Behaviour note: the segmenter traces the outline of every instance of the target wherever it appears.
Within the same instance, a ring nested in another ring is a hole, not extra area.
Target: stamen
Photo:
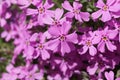
[[[60,34],[59,40],[61,41],[65,41],[66,39],[66,37],[63,33],[61,36]]]
[[[105,11],[107,11],[109,7],[106,5],[104,5],[102,9]]]

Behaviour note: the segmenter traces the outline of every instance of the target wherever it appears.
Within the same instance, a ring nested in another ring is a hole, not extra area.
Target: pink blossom
[[[75,15],[75,19],[80,21],[81,22],[85,21],[89,21],[89,16],[91,15],[87,12],[82,12],[80,11],[82,7],[82,4],[79,3],[74,1],[73,4],[73,8],[68,1],[64,1],[64,3],[62,5],[63,8],[71,12],[68,12],[64,15],[69,18],[73,18]]]
[[[117,0],[107,0],[106,4],[105,2],[104,4],[103,0],[98,0],[96,7],[100,9],[92,14],[93,19],[96,19],[100,17],[100,15],[101,17],[102,15],[101,20],[104,22],[108,21],[112,19],[112,16],[113,18],[115,14],[114,13],[114,12],[118,12],[120,10],[120,6]]]

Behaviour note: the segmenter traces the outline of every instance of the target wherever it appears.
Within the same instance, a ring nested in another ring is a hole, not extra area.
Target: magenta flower
[[[115,38],[117,34],[115,30],[108,30],[108,28],[107,26],[104,30],[96,32],[96,36],[97,35],[95,39],[97,40],[95,41],[100,41],[97,47],[99,51],[103,53],[104,51],[105,53],[105,44],[107,46],[108,50],[112,52],[118,48],[114,45],[113,44],[110,40]]]
[[[111,20],[114,15],[114,12],[118,12],[120,9],[120,5],[117,0],[107,0],[106,4],[102,1],[104,0],[98,0],[96,7],[100,9],[100,10],[97,11],[92,14],[93,19],[96,19],[100,17],[101,16],[102,16],[101,19],[104,23],[105,22]]]
[[[78,53],[82,54],[85,54],[88,50],[89,48],[89,53],[92,57],[93,56],[97,53],[97,49],[92,45],[94,45],[98,43],[99,42],[94,40],[95,36],[95,33],[91,32],[89,32],[89,34],[90,36],[85,35],[87,34],[83,35],[82,40],[83,41],[80,41],[79,45],[83,45],[82,50],[83,48],[83,51]]]
[[[35,45],[36,48],[35,49],[36,52],[33,54],[33,56],[35,59],[38,58],[40,55],[43,60],[49,59],[50,58],[50,55],[48,51],[48,47],[47,44],[46,44],[45,39],[46,38],[44,34],[40,33],[38,34],[38,33],[34,33],[30,39],[30,41],[32,41],[32,42],[37,42],[38,41],[38,43],[36,43],[36,45]],[[39,41],[38,40],[39,40]]]
[[[62,23],[66,21],[66,17],[64,17],[62,18],[64,12],[63,9],[61,9],[57,8],[54,12],[54,16],[52,17],[48,16],[43,19],[43,22],[46,24],[54,26],[58,26],[62,25]]]
[[[38,6],[37,4],[37,9],[33,9],[29,8],[27,10],[27,15],[39,15],[37,16],[38,22],[39,24],[43,24],[43,19],[46,15],[53,16],[53,11],[51,10],[47,10],[53,7],[55,5],[53,3],[49,3],[48,0],[46,0],[45,4],[44,2],[44,5],[42,1]]]
[[[74,31],[72,34],[68,34],[68,32],[71,28],[71,25],[68,23],[62,23],[64,24],[60,27],[53,27],[49,28],[48,32],[52,35],[53,40],[50,40],[48,43],[48,47],[55,52],[59,50],[60,50],[60,51],[62,54],[63,56],[66,52],[67,53],[71,52],[71,47],[75,46],[74,45],[70,43],[77,43],[78,42],[77,37],[77,35]]]
[[[64,3],[62,5],[63,8],[71,12],[68,12],[64,15],[69,18],[73,18],[75,15],[75,19],[81,21],[79,22],[83,22],[83,19],[85,21],[89,21],[89,16],[91,15],[87,12],[81,12],[80,10],[82,6],[83,5],[79,3],[74,1],[73,4],[73,8],[68,1],[64,1]]]

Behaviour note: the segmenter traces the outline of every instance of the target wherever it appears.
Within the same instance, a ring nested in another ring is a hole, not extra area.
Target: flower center
[[[106,5],[104,5],[102,9],[105,11],[107,11],[109,7]]]
[[[89,46],[93,45],[92,44],[92,43],[89,39],[87,42],[86,40],[86,45]]]
[[[79,9],[73,9],[73,13],[78,14],[79,14],[80,10],[79,12]]]
[[[44,45],[40,43],[38,46],[38,47],[41,51],[44,47]]]
[[[109,40],[108,39],[107,36],[102,36],[102,40],[105,41]]]
[[[63,33],[61,36],[60,34],[59,40],[61,41],[65,41],[66,39],[66,37]]]
[[[40,15],[41,14],[45,12],[45,11],[44,7],[40,7],[39,10]]]
[[[61,23],[59,21],[55,20],[54,19],[53,25],[59,25]]]

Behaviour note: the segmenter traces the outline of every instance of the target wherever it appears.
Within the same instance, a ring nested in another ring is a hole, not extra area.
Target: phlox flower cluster
[[[88,0],[84,3],[85,0],[61,0],[60,7],[58,7],[56,2],[53,2],[56,0],[0,0],[0,26],[3,30],[0,35],[0,38],[3,38],[7,42],[12,41],[14,46],[13,54],[12,58],[10,62],[6,68],[6,72],[3,73],[0,80],[120,80],[120,76],[116,76],[117,72],[120,68],[120,0],[96,0],[96,2],[93,0]],[[88,11],[87,6],[86,8],[85,4],[92,3],[94,8],[92,11]],[[25,63],[16,66],[19,62],[17,60],[20,55]]]

